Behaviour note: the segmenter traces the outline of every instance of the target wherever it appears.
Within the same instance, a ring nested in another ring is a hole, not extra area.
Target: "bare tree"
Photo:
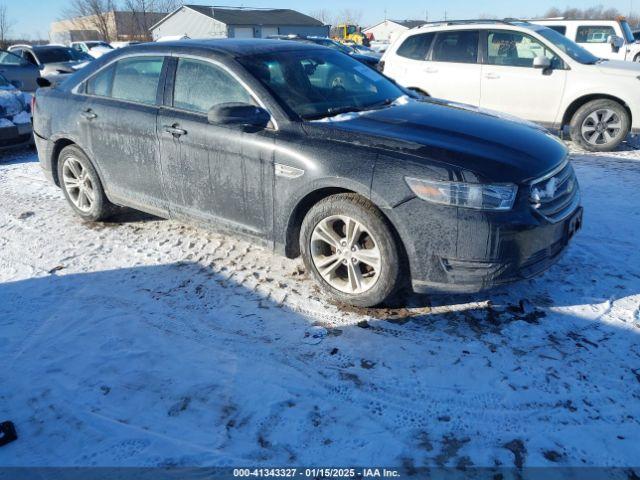
[[[326,25],[331,25],[335,19],[333,15],[329,10],[325,9],[321,9],[309,12],[308,15],[320,21]]]
[[[153,14],[161,13],[165,14],[174,11],[184,3],[180,0],[125,0],[125,7],[131,14],[131,30],[130,35],[134,36],[142,40],[151,40],[151,34],[150,29],[158,20],[157,15]]]
[[[11,31],[14,24],[12,20],[8,17],[7,6],[3,4],[4,5],[0,5],[0,48],[6,48],[7,39]]]
[[[576,8],[567,8],[563,10],[554,7],[546,11],[544,17],[546,18],[563,17],[567,19],[579,19],[602,20],[613,20],[621,16],[621,14],[616,8],[608,8],[606,9],[601,5],[584,9]]]
[[[116,4],[115,0],[71,0],[69,8],[65,12],[65,16],[76,24],[78,29],[93,29],[97,30],[102,40],[108,41],[115,40],[115,32],[112,32],[112,14],[116,9]]]
[[[343,23],[355,25],[359,25],[362,19],[363,11],[358,9],[345,9],[340,12],[339,16],[340,20],[340,23]]]

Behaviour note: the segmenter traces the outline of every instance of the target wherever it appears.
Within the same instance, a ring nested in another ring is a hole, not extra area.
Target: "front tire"
[[[571,139],[587,151],[606,152],[615,149],[628,135],[630,128],[630,118],[626,109],[619,103],[613,100],[605,99],[599,99],[588,102],[577,110],[571,119],[570,128]]]
[[[370,307],[382,303],[390,297],[399,285],[400,269],[399,245],[386,220],[380,211],[366,199],[356,194],[339,194],[325,198],[312,207],[303,221],[300,238],[302,255],[306,268],[328,296],[338,302],[361,307]]]
[[[58,161],[58,179],[64,195],[74,212],[87,221],[101,221],[113,214],[115,209],[114,205],[110,203],[105,194],[99,177],[90,160],[80,148],[74,145],[66,146],[61,152]]]

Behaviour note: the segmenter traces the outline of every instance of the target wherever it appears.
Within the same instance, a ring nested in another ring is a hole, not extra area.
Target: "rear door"
[[[272,227],[272,196],[274,131],[247,132],[240,126],[209,124],[207,117],[209,109],[218,104],[233,102],[258,104],[251,94],[232,72],[219,62],[197,58],[180,57],[172,59],[172,73],[167,84],[164,104],[158,117],[158,127],[161,150],[163,181],[172,216],[199,219],[206,222],[225,223],[231,228],[259,237],[269,236]]]
[[[159,106],[165,58],[158,55],[140,55],[121,59],[101,70],[87,81],[85,87],[86,101],[78,119],[81,130],[85,133],[92,158],[97,163],[108,193],[124,203],[153,213],[167,215],[167,202],[163,192],[160,168],[160,155],[156,125]]]
[[[480,102],[480,85],[481,67],[478,56],[479,48],[479,30],[452,30],[438,32],[433,42],[428,59],[422,73],[430,89],[426,92],[431,96],[468,104],[478,106]]]
[[[526,119],[546,124],[553,123],[558,113],[565,86],[567,72],[562,61],[549,49],[535,38],[521,32],[504,30],[490,30],[482,33],[484,60],[482,68],[481,93],[481,107],[507,113]],[[533,67],[533,61],[536,56],[546,56],[551,60],[553,68],[547,71]]]
[[[427,56],[436,33],[422,33],[412,35],[405,38],[389,60],[385,62],[384,69],[384,73],[394,79],[400,84],[409,88],[417,88],[429,94],[430,89],[431,75],[425,74],[430,67],[427,61]]]

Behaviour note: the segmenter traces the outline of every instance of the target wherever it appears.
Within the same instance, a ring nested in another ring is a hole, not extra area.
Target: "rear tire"
[[[87,156],[77,145],[69,145],[61,151],[58,160],[58,179],[64,195],[74,212],[87,221],[100,221],[106,219],[115,212],[116,208],[107,198],[96,170]]]
[[[586,150],[596,152],[606,152],[615,149],[627,136],[630,130],[630,116],[626,109],[619,103],[613,100],[605,99],[598,99],[586,103],[575,112],[570,123],[570,135],[572,140]]]
[[[366,199],[356,194],[349,193],[335,195],[325,198],[312,207],[302,223],[300,239],[302,256],[306,267],[325,293],[335,301],[360,307],[370,307],[382,303],[392,295],[399,285],[401,266],[398,243],[387,221],[380,211]]]

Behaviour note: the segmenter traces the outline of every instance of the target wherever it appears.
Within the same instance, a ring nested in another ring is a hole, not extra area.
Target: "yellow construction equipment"
[[[351,42],[359,45],[366,44],[366,37],[361,31],[361,27],[356,25],[346,24],[341,24],[332,28],[332,32],[331,35],[332,39],[336,40],[343,43],[347,43]]]

